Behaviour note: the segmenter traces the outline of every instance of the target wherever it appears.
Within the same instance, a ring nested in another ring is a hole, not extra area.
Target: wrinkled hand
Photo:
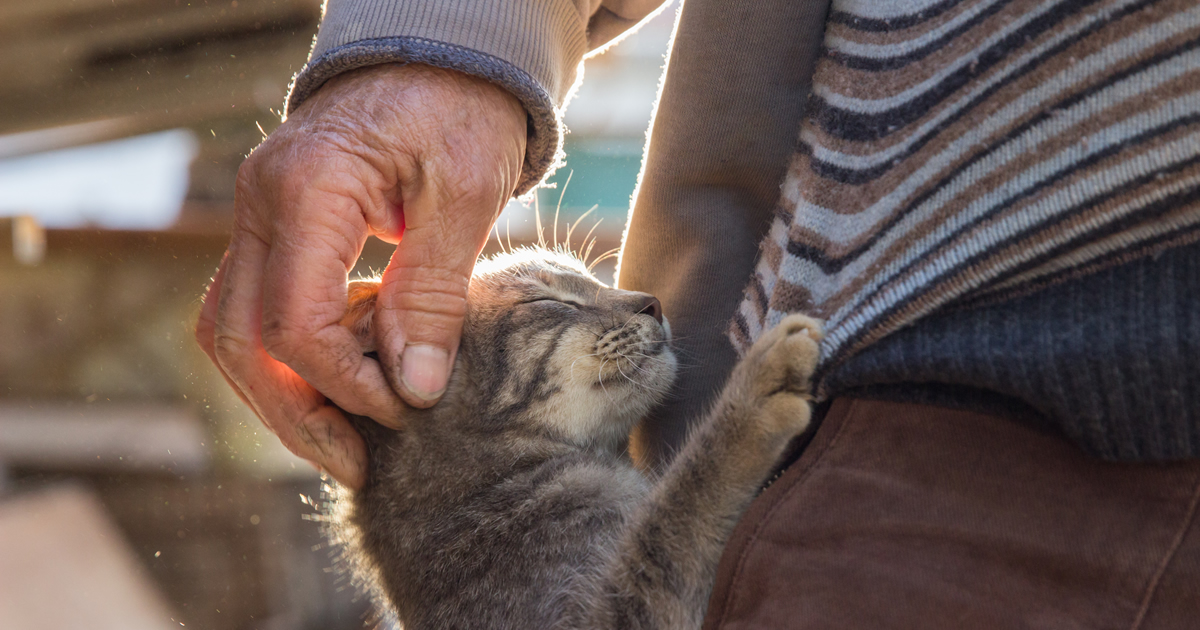
[[[333,403],[352,413],[366,416],[397,428],[405,403],[426,408],[441,398],[457,351],[466,305],[468,278],[493,222],[513,192],[523,165],[527,116],[518,101],[503,89],[467,75],[420,65],[381,65],[337,76],[312,96],[254,151],[237,172],[235,218],[231,243],[207,293],[196,331],[197,340],[238,394],[293,453],[314,462],[342,483],[358,488],[364,480],[366,455],[361,439]],[[346,310],[348,277],[369,234],[399,244],[382,277],[376,323],[379,363],[365,356],[349,331],[338,324]]]

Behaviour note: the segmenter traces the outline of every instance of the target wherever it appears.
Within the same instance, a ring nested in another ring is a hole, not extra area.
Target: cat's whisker
[[[652,385],[648,383],[635,381],[630,381],[636,386],[652,394],[656,397],[666,397],[669,393],[669,389],[661,386]]]
[[[637,383],[637,386],[656,397],[664,400],[670,397],[670,391],[666,388],[659,386],[654,386],[643,383]]]
[[[615,334],[619,334],[625,331],[626,328],[636,315],[636,314],[630,316],[625,322],[618,327],[616,324],[616,320],[614,318],[612,326],[609,331],[605,332],[612,332]]]
[[[553,238],[552,242],[556,251],[560,245],[557,238],[557,226],[559,219],[562,203],[567,189],[573,176],[573,168],[568,174],[567,180],[566,180],[560,193],[560,197],[556,206],[553,227]]]
[[[576,227],[589,215],[599,207],[597,203],[577,218],[574,223],[568,223],[566,238],[567,253],[574,255],[577,254],[570,249],[571,245],[571,237]]]
[[[603,370],[605,364],[607,363],[608,359],[604,359],[601,364],[598,371],[598,381],[607,398],[608,393],[604,385]]]
[[[580,360],[585,358],[599,356],[599,353],[593,353],[578,357],[572,362],[569,368],[569,378],[573,381],[573,370],[576,363]]]
[[[596,221],[585,237],[580,248],[580,258],[584,263],[585,265],[588,264],[588,257],[590,256],[592,249],[596,243],[596,239],[592,238],[593,233],[604,219],[601,218]]]
[[[643,366],[645,361],[639,362],[631,362],[632,367],[636,370],[648,374],[652,373]],[[647,361],[654,361],[659,357],[644,354],[644,353],[635,352],[631,355],[643,358]]]
[[[631,356],[639,356],[649,360],[654,360],[658,358],[635,352],[631,354],[623,354],[619,357],[628,362],[628,366],[635,371],[646,375],[651,378],[651,382],[642,382],[632,378],[620,370],[620,365],[617,361],[618,369],[625,378],[635,385],[639,386],[648,391],[658,394],[663,394],[669,391],[669,387],[659,386],[653,386],[654,374],[636,361],[632,360]]]
[[[591,273],[597,264],[606,260],[618,256],[620,252],[620,247],[616,247],[607,251],[588,264],[587,269]]]
[[[682,372],[690,370],[694,370],[704,366],[703,364],[697,363],[693,363],[681,362],[677,360],[675,366],[675,370],[678,372]]]
[[[651,341],[643,341],[642,343],[647,345],[645,346],[652,346],[652,344],[659,343],[669,343],[671,342]],[[643,354],[643,356],[649,356],[651,355]]]
[[[540,203],[538,194],[533,196],[534,205],[535,229],[538,237],[538,246],[544,248],[545,248],[545,244],[544,233],[540,215]]]
[[[504,246],[499,233],[499,228],[498,223],[494,224],[493,223],[492,232],[489,232],[489,241],[493,232],[494,232],[496,240],[501,252],[504,252]]]
[[[506,233],[508,249],[510,253],[514,251],[512,244],[511,237],[511,217],[506,218]]]
[[[635,313],[635,314],[630,316],[622,326],[618,332],[623,332],[639,313]]]
[[[625,374],[621,368],[620,361],[619,359],[614,362],[616,368],[618,372],[623,377],[632,384],[637,385],[637,382],[626,374]],[[625,358],[624,356],[620,358]]]
[[[641,361],[636,361],[632,356],[628,355],[624,357],[627,362],[629,368],[631,369],[633,373],[638,373],[646,375],[650,375],[651,373],[644,366],[640,365]],[[643,385],[649,388],[649,384],[638,382],[639,385]]]

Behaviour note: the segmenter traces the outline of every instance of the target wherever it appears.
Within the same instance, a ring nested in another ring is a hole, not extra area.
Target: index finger
[[[366,237],[346,233],[355,231],[318,225],[329,216],[347,216],[326,206],[322,210],[323,217],[304,227],[276,235],[264,271],[263,311],[263,344],[271,356],[289,366],[313,387],[348,412],[370,417],[385,425],[398,429],[404,405],[388,383],[378,362],[365,356],[354,335],[340,324],[347,311],[347,276]],[[298,222],[307,214],[300,208],[295,208]],[[349,200],[337,199],[326,202],[348,204]]]
[[[361,486],[365,465],[365,447],[360,436],[338,409],[326,403],[325,397],[308,385],[291,369],[268,355],[262,345],[260,331],[261,321],[262,269],[268,256],[268,245],[256,236],[235,232],[220,290],[214,336],[214,351],[219,367],[245,397],[264,424],[275,433],[289,450],[302,457],[318,462],[338,480],[352,487]]]

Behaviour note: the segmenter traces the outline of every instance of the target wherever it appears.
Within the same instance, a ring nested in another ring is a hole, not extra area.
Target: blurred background
[[[305,61],[321,12],[320,0],[0,0],[0,239],[0,630],[91,628],[347,629],[364,627],[368,606],[338,574],[315,517],[322,484],[310,467],[288,454],[232,393],[193,342],[191,332],[204,288],[228,242],[236,168],[253,147],[278,124],[287,84]],[[675,13],[672,6],[617,46],[587,63],[586,78],[568,112],[567,164],[529,204],[511,203],[497,224],[500,237],[514,245],[536,240],[534,213],[538,210],[548,232],[558,209],[560,236],[588,210],[572,245],[598,221],[596,253],[619,245]],[[386,244],[371,241],[358,268],[383,268],[389,253]],[[599,273],[611,280],[611,260]]]

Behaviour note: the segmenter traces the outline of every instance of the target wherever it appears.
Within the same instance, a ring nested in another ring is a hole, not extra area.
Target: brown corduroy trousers
[[[795,629],[988,629],[993,628],[1200,629],[1200,461],[1164,465],[1108,463],[1089,458],[1059,436],[1010,418],[922,405],[852,399],[836,399],[805,453],[752,504],[726,547],[705,625],[706,630],[764,628]]]

